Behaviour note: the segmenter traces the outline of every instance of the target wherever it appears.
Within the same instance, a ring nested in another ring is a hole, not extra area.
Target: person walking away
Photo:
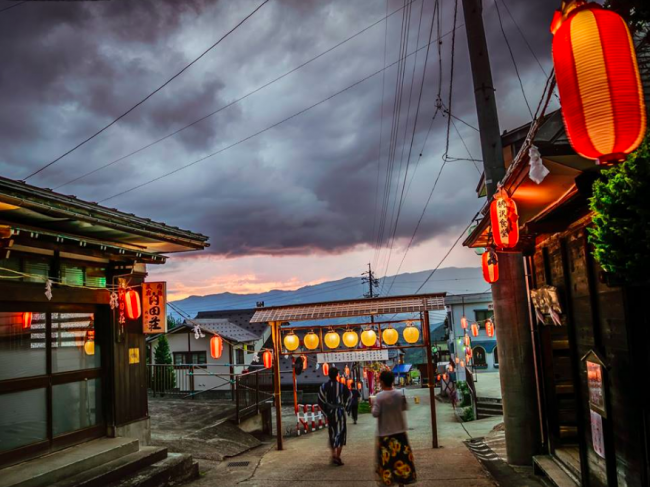
[[[405,413],[407,406],[406,398],[403,394],[393,388],[395,377],[391,371],[386,370],[380,373],[379,379],[383,390],[374,398],[371,414],[378,419],[376,455],[376,470],[378,481],[387,486],[396,484],[400,486],[415,483],[417,479],[412,450],[408,441]]]
[[[354,424],[357,424],[358,415],[358,411],[361,394],[359,390],[353,387],[350,392],[351,396],[350,403],[350,409],[349,413],[352,417]]]
[[[329,443],[332,454],[332,463],[340,466],[345,465],[341,459],[342,448],[346,443],[347,430],[346,423],[346,410],[349,409],[351,395],[347,385],[342,384],[337,381],[338,373],[338,368],[331,367],[328,374],[329,380],[320,387],[318,398],[318,402],[321,409],[327,416],[328,422]]]

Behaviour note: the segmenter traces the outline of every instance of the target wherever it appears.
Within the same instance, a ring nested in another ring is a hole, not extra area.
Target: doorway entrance
[[[97,307],[93,305],[23,305],[0,303],[0,417],[0,465],[8,465],[52,451],[105,435],[106,430],[103,404],[104,376],[102,363],[105,358],[102,353],[103,332],[108,326],[96,326]]]

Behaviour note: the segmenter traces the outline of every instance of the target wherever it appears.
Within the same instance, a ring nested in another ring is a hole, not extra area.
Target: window
[[[241,365],[245,364],[244,355],[244,350],[240,348],[236,349],[235,350],[235,364]]]
[[[207,363],[207,357],[205,351],[201,351],[197,352],[174,352],[173,355],[174,365],[201,365]]]
[[[482,329],[484,328],[484,324],[485,320],[490,319],[491,319],[493,315],[493,311],[485,309],[481,309],[479,310],[474,310],[475,316],[475,321],[479,324],[479,328]]]
[[[473,347],[473,360],[475,368],[487,368],[486,353],[485,349],[479,346]]]

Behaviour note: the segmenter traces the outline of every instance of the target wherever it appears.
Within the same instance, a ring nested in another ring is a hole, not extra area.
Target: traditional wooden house
[[[168,258],[163,254],[202,249],[207,246],[207,237],[34,186],[0,177],[0,466],[16,463],[96,438],[130,436],[146,444],[148,431],[146,350],[142,314],[134,294],[130,303],[119,292],[117,302],[110,296],[123,284],[140,296],[140,306],[148,304],[150,296],[141,296],[148,265],[163,264]],[[164,325],[164,309],[153,310],[152,322]]]
[[[624,486],[635,487],[648,485],[650,418],[647,396],[649,321],[644,302],[648,294],[648,286],[622,286],[610,281],[593,256],[587,230],[592,223],[589,201],[594,181],[600,177],[601,167],[576,155],[567,139],[559,110],[544,118],[532,142],[539,150],[544,165],[549,172],[539,185],[529,177],[531,152],[524,146],[530,126],[507,132],[502,137],[507,173],[500,185],[517,203],[521,241],[514,251],[521,253],[526,269],[527,284],[530,291],[530,325],[534,340],[534,355],[528,358],[536,363],[540,412],[540,424],[543,440],[539,447],[541,455],[535,458],[536,467],[552,475],[565,475],[564,483],[571,479],[578,485],[601,487]],[[492,240],[488,202],[476,227],[463,244],[474,248],[492,245]]]

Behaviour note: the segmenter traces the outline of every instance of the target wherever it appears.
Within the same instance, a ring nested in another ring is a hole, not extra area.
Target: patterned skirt
[[[336,408],[333,414],[328,415],[328,429],[330,448],[336,448],[341,447],[346,445],[347,429],[345,413],[344,408]]]
[[[411,484],[416,482],[417,478],[415,469],[413,453],[408,441],[407,433],[399,433],[389,436],[383,436],[377,437],[377,465],[376,470],[378,482],[388,486],[398,484]]]

